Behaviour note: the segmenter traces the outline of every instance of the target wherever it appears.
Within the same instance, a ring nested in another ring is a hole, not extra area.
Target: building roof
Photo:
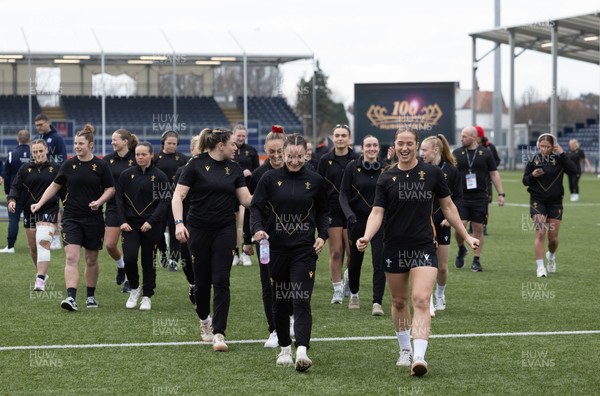
[[[493,91],[477,91],[477,113],[493,113]],[[472,109],[472,104],[471,97],[470,96],[461,109]],[[508,113],[508,109],[503,99],[502,100],[502,113],[506,114]]]
[[[599,46],[600,22],[600,10],[592,13],[576,16],[506,27],[501,27],[479,32],[471,33],[470,36],[495,42],[501,44],[509,44],[509,31],[515,31],[515,47],[551,54],[552,46],[547,44],[551,41],[551,33],[553,26],[557,26],[558,40],[558,56],[564,57],[595,64],[600,64]]]

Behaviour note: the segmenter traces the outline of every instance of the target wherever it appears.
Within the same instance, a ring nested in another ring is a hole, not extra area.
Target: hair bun
[[[88,132],[93,134],[95,129],[94,128],[90,123],[86,123],[83,129],[84,132]]]
[[[285,133],[283,127],[279,125],[273,125],[271,129],[271,132],[276,133]]]

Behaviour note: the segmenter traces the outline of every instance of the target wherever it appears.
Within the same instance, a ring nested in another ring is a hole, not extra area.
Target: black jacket
[[[563,151],[560,155],[553,153],[548,156],[543,156],[540,154],[536,154],[531,161],[527,163],[522,181],[525,186],[528,186],[527,190],[533,199],[550,202],[561,202],[564,194],[563,179],[564,173],[575,175],[578,173],[576,166]],[[545,173],[541,176],[536,178],[532,174],[535,169],[541,167]]]
[[[380,168],[377,170],[366,170],[363,166],[363,161],[359,158],[348,163],[342,179],[339,197],[340,205],[348,222],[352,223],[356,222],[357,218],[366,220],[370,213],[373,205],[378,177],[384,170],[384,165],[378,162]]]
[[[120,224],[127,223],[133,227],[141,227],[144,222],[148,222],[153,228],[160,226],[162,217],[166,215],[166,211],[171,197],[171,193],[169,189],[169,183],[165,174],[152,163],[144,172],[138,164],[125,170],[120,175],[115,194]]]
[[[62,137],[55,128],[54,126],[50,125],[50,131],[44,134],[39,135],[37,139],[42,139],[46,142],[48,149],[48,157],[50,162],[55,164],[62,165],[67,159],[67,151],[66,146]]]
[[[359,155],[350,149],[345,156],[335,156],[335,148],[320,158],[317,171],[325,179],[325,187],[327,192],[330,211],[341,210],[339,198],[339,193],[342,180],[347,164],[351,161],[359,158]]]
[[[251,230],[253,234],[259,231],[265,231],[269,236],[269,240],[272,251],[291,252],[305,249],[314,245],[316,231],[319,237],[326,241],[328,237],[328,222],[329,214],[323,178],[318,174],[303,167],[297,172],[289,172],[285,165],[283,168],[269,171],[262,176],[255,190],[250,207],[251,216],[250,218]]]
[[[47,161],[39,165],[32,162],[21,167],[14,180],[7,198],[7,202],[22,200],[25,212],[30,213],[30,205],[38,203],[46,189],[53,181],[59,169],[57,165]],[[58,210],[58,195],[47,201],[38,212],[44,213]]]

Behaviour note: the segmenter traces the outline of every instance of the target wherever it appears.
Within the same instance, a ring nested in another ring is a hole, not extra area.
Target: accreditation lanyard
[[[477,149],[476,147],[473,158],[471,159],[469,155],[469,150],[465,148],[465,152],[467,159],[469,169],[469,173],[466,176],[467,189],[469,190],[477,188],[477,184],[476,175],[472,173],[472,167],[476,157]]]

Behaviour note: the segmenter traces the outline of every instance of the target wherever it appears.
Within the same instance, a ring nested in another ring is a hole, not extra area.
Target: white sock
[[[543,268],[544,266],[544,260],[542,259],[536,259],[537,268]]]
[[[555,255],[555,254],[549,251],[548,252],[548,256],[550,259],[554,259]]]
[[[209,314],[206,319],[201,319],[202,323],[205,324],[209,323],[211,320],[211,318]]]
[[[412,351],[412,347],[410,341],[410,329],[402,331],[398,331],[396,332],[399,345],[401,350],[407,350]]]
[[[307,351],[307,350],[306,346],[299,346],[297,347],[296,356],[301,355],[306,355]]]
[[[424,359],[428,344],[428,341],[423,339],[415,339],[413,340],[414,346],[414,354],[415,358],[420,357]]]
[[[53,237],[53,238],[55,241],[59,241],[59,235],[57,234],[56,233]]]
[[[356,294],[352,293],[351,294],[351,298],[355,298],[357,299],[359,298],[359,294],[357,292]]]
[[[342,289],[343,287],[343,283],[341,282],[332,282],[332,283],[334,290]]]
[[[124,268],[124,261],[122,256],[119,260],[115,260],[115,262],[117,266],[117,268]]]
[[[443,285],[437,284],[436,292],[437,298],[443,298],[445,294],[445,289],[446,285]]]

